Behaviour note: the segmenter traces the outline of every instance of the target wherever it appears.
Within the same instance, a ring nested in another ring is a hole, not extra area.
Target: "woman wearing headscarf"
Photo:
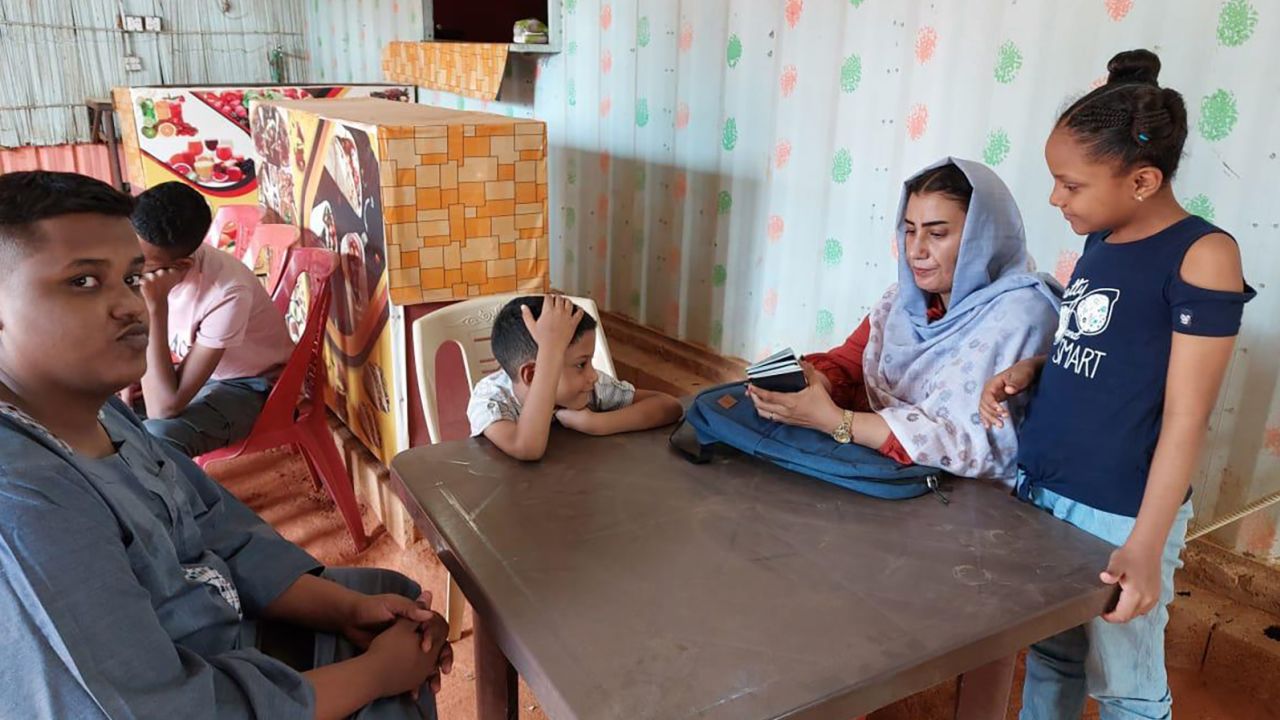
[[[838,440],[869,446],[900,462],[937,466],[955,475],[1012,482],[1017,448],[1016,423],[986,430],[975,409],[985,380],[1018,360],[1045,353],[1056,329],[1060,291],[1051,278],[1032,272],[1020,213],[1008,188],[993,171],[980,163],[947,157],[905,181],[898,212],[898,282],[890,287],[858,329],[838,348],[805,357],[809,387],[797,393],[779,393],[749,388],[759,414],[772,420],[832,434]]]
[[[976,410],[985,380],[1022,359],[1046,353],[1057,325],[1060,289],[1051,278],[1032,272],[1020,213],[1008,188],[993,171],[980,163],[948,157],[920,171],[905,182],[898,211],[898,282],[889,288],[870,314],[842,346],[804,358],[808,387],[797,393],[772,393],[752,386],[749,391],[760,415],[776,421],[829,433],[839,442],[857,442],[900,462],[937,466],[957,476],[993,479],[1011,486],[1016,472],[1017,428],[1023,406],[1010,406],[1012,423],[986,430]],[[963,675],[956,718],[967,720],[1004,717],[1014,665],[1012,656]]]

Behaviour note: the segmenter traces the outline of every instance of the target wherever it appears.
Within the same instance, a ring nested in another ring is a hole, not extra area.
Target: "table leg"
[[[1011,655],[965,673],[961,677],[959,687],[956,720],[992,720],[1005,718],[1016,664],[1017,655]]]
[[[102,111],[102,120],[104,127],[105,138],[109,155],[109,165],[113,187],[123,192],[124,186],[115,127],[114,110],[109,107]]]
[[[518,675],[498,645],[488,621],[478,612],[473,612],[473,637],[475,645],[476,684],[478,720],[518,720]]]

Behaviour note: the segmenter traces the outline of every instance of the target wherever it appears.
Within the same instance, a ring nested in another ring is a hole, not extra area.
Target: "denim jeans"
[[[1180,507],[1163,550],[1160,601],[1150,612],[1125,624],[1113,624],[1097,618],[1033,645],[1028,653],[1021,720],[1061,720],[1081,717],[1087,694],[1099,703],[1101,720],[1171,719],[1171,699],[1165,667],[1164,633],[1168,618],[1167,604],[1174,598],[1173,575],[1182,564],[1180,558],[1192,509],[1190,500]],[[1108,513],[1064,497],[1046,489],[1028,485],[1020,475],[1018,482],[1019,496],[1058,518],[1114,545],[1123,545],[1135,525],[1135,518]]]

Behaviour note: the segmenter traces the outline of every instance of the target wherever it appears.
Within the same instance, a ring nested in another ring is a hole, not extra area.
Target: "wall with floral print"
[[[804,352],[835,345],[851,332],[895,277],[894,214],[902,178],[944,154],[981,160],[996,169],[1013,190],[1023,212],[1032,253],[1041,269],[1068,278],[1083,244],[1047,200],[1051,183],[1042,145],[1059,111],[1105,78],[1105,62],[1117,51],[1145,46],[1161,54],[1161,82],[1185,94],[1192,130],[1174,190],[1187,206],[1237,236],[1258,298],[1250,304],[1195,485],[1197,516],[1208,521],[1280,486],[1280,204],[1273,199],[1280,184],[1280,74],[1274,72],[1274,49],[1280,40],[1280,7],[1272,0],[968,0],[962,3],[921,0],[563,0],[564,51],[544,58],[514,58],[498,102],[488,104],[424,91],[419,101],[540,118],[549,124],[554,285],[566,291],[590,295],[604,308],[725,354],[754,359],[785,345]],[[1220,532],[1217,539],[1244,552],[1277,559],[1277,512],[1273,509]]]

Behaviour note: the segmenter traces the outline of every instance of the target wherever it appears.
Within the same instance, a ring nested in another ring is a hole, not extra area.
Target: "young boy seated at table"
[[[241,440],[249,434],[283,365],[294,349],[283,318],[252,271],[233,256],[202,243],[212,221],[206,199],[184,183],[172,182],[155,186],[138,196],[132,218],[147,263],[142,288],[151,326],[147,371],[140,382],[148,431],[192,458]]]
[[[0,176],[0,388],[0,632],[6,643],[0,658],[0,713],[7,717],[96,718],[343,718],[435,718],[432,692],[417,693],[451,663],[445,625],[413,582],[394,572],[374,569],[328,569],[277,533],[182,454],[151,437],[115,393],[143,376],[148,350],[147,308],[139,294],[144,261],[129,220],[133,200],[96,179],[67,173],[15,172]],[[284,652],[278,660],[254,647],[258,642]]]
[[[654,428],[674,422],[683,414],[679,401],[664,393],[639,389],[595,370],[592,365],[596,342],[596,321],[562,295],[516,297],[501,310],[491,330],[492,352],[502,369],[482,379],[473,389],[467,412],[473,437],[484,435],[505,453],[520,460],[540,460],[546,451],[552,419],[572,430],[593,435],[606,435]]]

